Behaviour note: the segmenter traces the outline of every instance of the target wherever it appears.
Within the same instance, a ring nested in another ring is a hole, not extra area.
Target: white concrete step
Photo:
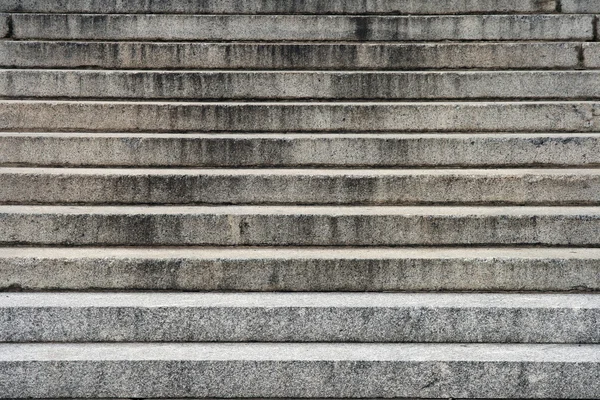
[[[0,245],[21,245],[140,246],[229,245],[268,246],[287,245],[310,246],[448,246],[465,245],[488,246],[530,245],[592,247],[600,246],[600,207],[402,207],[382,206],[376,207],[354,206],[0,206]]]
[[[305,134],[192,134],[22,133],[0,133],[0,166],[101,167],[163,167],[176,168],[205,167],[340,168],[363,167],[393,168],[417,167],[421,168],[450,167],[472,168],[565,167],[600,167],[600,134],[482,134]]]
[[[259,15],[193,15],[147,14],[11,14],[11,39],[109,40],[134,40],[167,41],[181,40],[202,41],[304,41],[424,41],[463,40],[467,41],[528,40],[592,41],[595,37],[595,16],[582,14],[558,15],[469,15],[387,16]]]
[[[491,205],[600,205],[600,169],[458,169],[378,170],[368,169],[133,169],[0,168],[0,203],[10,204],[275,204],[420,205],[434,204]]]
[[[130,99],[233,100],[237,99],[256,100],[289,99],[391,100],[488,99],[530,99],[600,99],[600,71],[491,71],[369,72],[309,71],[305,72],[259,71],[138,71],[72,70],[0,70],[0,97],[13,98],[45,98]]]
[[[185,397],[213,398],[349,398],[517,398],[592,399],[600,397],[600,345],[526,344],[321,344],[230,343],[144,344],[139,343],[97,344],[0,344],[0,392],[6,398],[52,398],[69,397],[102,398],[177,398]]]
[[[214,248],[196,247],[161,248],[147,247],[142,248],[0,247],[0,290],[114,290],[235,291],[461,291],[600,292],[600,249],[588,248],[434,248],[430,247],[412,248],[310,248],[255,248],[233,247]]]
[[[14,68],[92,68],[125,69],[237,69],[251,70],[266,69],[303,70],[392,70],[445,69],[565,69],[600,68],[600,43],[562,42],[501,42],[395,43],[391,42],[375,43],[355,43],[347,42],[319,43],[303,42],[285,43],[263,42],[256,43],[230,42],[213,43],[191,42],[142,42],[22,41],[2,40],[0,44],[0,66]]]
[[[5,293],[0,295],[0,342],[360,342],[529,343],[552,343],[599,344],[598,324],[600,320],[600,294],[524,294],[344,293]]]
[[[600,102],[585,101],[521,102],[217,102],[159,102],[2,100],[0,100],[0,131],[14,131],[141,132],[319,132],[543,132],[600,132]]]
[[[201,14],[279,14],[283,13],[300,14],[452,14],[475,13],[526,13],[553,12],[557,11],[557,1],[553,0],[446,0],[437,2],[424,0],[373,0],[348,2],[343,0],[308,0],[289,2],[270,0],[239,1],[235,0],[205,0],[200,2],[187,0],[162,0],[158,1],[136,0],[104,0],[99,2],[92,0],[63,1],[59,0],[4,0],[0,5],[0,12],[84,13],[137,13],[146,14],[150,13]],[[564,12],[578,3],[584,4],[584,0],[570,0],[562,7]]]

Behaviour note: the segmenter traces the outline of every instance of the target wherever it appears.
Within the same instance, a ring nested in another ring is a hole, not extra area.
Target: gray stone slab
[[[0,96],[14,98],[155,99],[183,99],[187,100],[236,99],[385,99],[390,100],[421,99],[600,99],[600,71],[473,71],[449,72],[279,72],[257,71],[199,72],[143,71],[58,70],[0,70]]]
[[[14,131],[145,132],[391,132],[600,132],[600,103],[592,102],[379,102],[290,102],[286,103],[248,102],[196,103],[168,102],[37,101],[21,100],[1,100],[0,105],[0,131]]]
[[[294,397],[327,397],[512,398],[571,398],[592,399],[600,396],[600,347],[596,345],[552,345],[379,344],[264,344],[6,344],[0,346],[0,391],[2,398],[87,397]]]
[[[441,169],[396,170],[350,169],[333,170],[321,169],[187,169],[180,170],[130,169],[0,168],[0,202],[7,204],[268,204],[347,204],[351,205],[480,204],[545,205],[600,205],[600,172],[596,169],[513,169],[491,170],[463,169],[457,170]]]
[[[400,342],[497,343],[600,343],[600,294],[373,294],[312,293],[308,294],[262,293],[159,294],[87,293],[32,294],[7,293],[0,295],[0,342],[279,342]]]
[[[93,14],[13,14],[13,37],[17,39],[122,40],[210,40],[313,41],[417,41],[462,40],[573,40],[589,41],[594,38],[593,15],[503,15],[419,16],[360,16],[262,15],[245,15],[225,16],[221,15]]]
[[[493,43],[489,42],[469,43],[265,43],[196,43],[192,42],[166,43],[136,42],[8,41],[0,41],[0,65],[4,67],[67,68],[90,67],[114,69],[262,69],[325,70],[329,69],[376,70],[452,69],[465,68],[490,69],[566,69],[581,68],[579,57],[583,43],[570,42],[554,43],[549,42]]]
[[[7,15],[0,15],[0,38],[4,38],[8,36],[10,32],[9,25],[9,18],[11,18]]]
[[[594,134],[351,134],[159,134],[16,133],[0,133],[0,165],[66,166],[141,167],[331,167],[519,167],[586,167],[600,166],[600,137]]]
[[[561,0],[561,11],[565,13],[600,13],[600,4],[595,0]]]
[[[492,13],[505,13],[552,12],[556,11],[556,0],[470,0],[466,1],[446,0],[433,3],[420,0],[372,0],[357,2],[349,2],[342,0],[308,0],[292,2],[284,2],[273,0],[250,1],[246,0],[206,0],[201,2],[190,0],[81,0],[75,1],[53,0],[4,0],[0,5],[0,12],[85,13],[145,13],[236,14],[280,13],[337,14],[437,14]]]
[[[306,248],[183,248],[167,249],[145,248],[10,248],[0,248],[0,289],[45,290],[170,290],[214,291],[218,290],[259,291],[540,291],[600,291],[600,249],[514,248],[510,249],[468,248],[447,249],[441,248],[330,248],[326,249]]]
[[[225,245],[374,246],[439,245],[524,245],[599,246],[600,207],[427,207],[261,206],[150,206],[146,207],[118,206],[0,206],[0,222],[4,227],[0,234],[0,243],[7,245],[23,244],[36,245],[166,245],[170,246],[193,245]]]
[[[583,48],[583,55],[584,63],[586,68],[600,68],[600,43],[587,43]]]

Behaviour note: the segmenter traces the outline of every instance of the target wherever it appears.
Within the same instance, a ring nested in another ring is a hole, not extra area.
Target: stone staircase
[[[0,269],[0,399],[362,398],[599,399],[600,391],[600,0],[0,0]]]

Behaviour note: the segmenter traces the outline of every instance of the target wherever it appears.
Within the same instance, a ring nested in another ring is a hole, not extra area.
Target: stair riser
[[[79,256],[76,248],[53,256],[37,254],[30,249],[14,249],[13,254],[0,257],[0,290],[14,289],[31,290],[141,290],[230,291],[492,291],[600,291],[600,261],[596,258],[527,257],[477,254],[448,258],[433,255],[429,257],[353,257],[349,254],[323,258],[308,254],[301,258],[286,258],[285,254],[265,258],[245,256],[233,258],[234,250],[230,250],[230,256],[198,258],[187,255],[181,250],[173,250],[174,254],[151,257],[146,254],[113,256],[101,253],[96,256]]]
[[[199,397],[252,398],[296,397],[311,398],[336,397],[368,398],[403,397],[432,398],[568,398],[591,399],[600,397],[597,363],[505,361],[343,361],[262,361],[258,360],[196,361],[142,361],[64,361],[58,362],[16,361],[0,363],[0,391],[2,398],[27,398],[96,397],[105,398],[162,397],[169,398],[195,396]]]
[[[198,341],[241,342],[250,341],[273,342],[394,342],[505,343],[600,343],[598,328],[600,321],[600,309],[557,308],[487,308],[367,307],[283,307],[271,308],[168,306],[146,308],[136,306],[80,307],[0,308],[0,342],[183,342]]]
[[[564,40],[591,41],[594,37],[594,15],[545,15],[439,16],[389,17],[303,16],[270,15],[266,16],[164,15],[113,15],[99,14],[93,15],[71,14],[12,14],[13,26],[12,37],[16,39],[118,40],[181,40],[228,41],[232,40],[291,41],[425,41],[458,40]]]
[[[600,98],[600,72],[496,72],[368,73],[325,73],[241,72],[156,72],[54,71],[6,70],[0,72],[0,97],[25,98],[84,98],[107,99],[182,99],[191,100],[214,99],[423,99],[585,99]]]
[[[325,171],[312,173],[274,171],[254,172],[217,171],[213,174],[191,171],[187,174],[133,173],[124,170],[114,173],[97,170],[93,172],[65,171],[49,171],[9,169],[0,172],[0,202],[7,204],[73,203],[92,204],[338,204],[385,205],[454,204],[600,205],[600,175],[592,172],[570,172],[546,174],[543,170],[481,174],[476,172],[469,174],[457,172],[439,173],[435,171],[416,171],[412,174],[381,174],[348,171],[332,174]]]
[[[565,215],[540,215],[523,213],[522,215],[476,215],[431,215],[426,213],[414,215],[341,215],[311,214],[309,209],[295,216],[291,210],[288,215],[276,214],[230,214],[192,213],[162,214],[156,210],[150,214],[120,212],[95,215],[92,209],[82,214],[58,213],[20,213],[17,206],[14,212],[2,209],[0,220],[4,228],[0,235],[0,244],[97,245],[267,245],[338,246],[471,245],[528,245],[600,246],[597,233],[600,228],[600,215]]]
[[[505,13],[556,12],[556,0],[486,0],[448,1],[438,4],[427,3],[420,0],[409,0],[383,1],[371,0],[351,3],[341,0],[315,0],[296,2],[283,2],[271,0],[250,1],[216,0],[197,2],[192,1],[170,0],[154,1],[134,0],[120,1],[112,0],[99,2],[91,0],[72,2],[40,0],[4,0],[0,6],[0,12],[97,13],[155,13],[226,14],[294,13],[321,14],[450,14],[477,13]]]
[[[586,102],[571,102],[529,103],[525,102],[503,103],[145,103],[123,102],[64,102],[18,101],[5,100],[0,102],[0,131],[28,131],[167,132],[366,132],[600,132],[600,103]]]
[[[599,44],[569,43],[432,43],[425,44],[379,43],[375,44],[347,43],[313,44],[301,43],[205,43],[65,42],[0,41],[0,66],[16,68],[66,68],[89,67],[116,69],[244,69],[345,70],[401,70],[466,68],[489,69],[568,69],[600,66]]]
[[[128,135],[50,134],[31,135],[17,133],[13,134],[0,134],[0,165],[65,166],[192,167],[427,167],[519,167],[523,166],[564,167],[600,166],[600,137],[593,135],[420,135],[257,135],[253,136],[185,135],[170,136],[135,134]]]

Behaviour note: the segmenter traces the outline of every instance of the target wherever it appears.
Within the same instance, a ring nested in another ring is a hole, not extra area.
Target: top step
[[[596,0],[504,0],[353,0],[297,0],[291,1],[269,0],[101,0],[3,0],[0,4],[0,12],[82,13],[141,13],[202,14],[377,14],[460,14],[535,13],[564,12],[568,13],[587,12],[597,12],[600,8]]]

